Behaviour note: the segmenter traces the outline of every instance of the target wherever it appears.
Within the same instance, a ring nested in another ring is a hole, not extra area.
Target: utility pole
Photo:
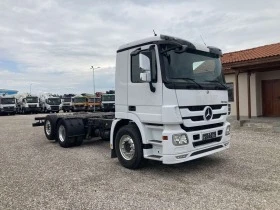
[[[91,68],[93,72],[93,85],[94,99],[94,113],[95,111],[95,105],[96,101],[95,94],[95,83],[94,70],[99,68],[101,67],[95,67],[91,66]]]

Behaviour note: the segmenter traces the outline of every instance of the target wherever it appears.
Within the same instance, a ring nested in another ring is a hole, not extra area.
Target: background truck
[[[37,113],[41,112],[41,108],[39,103],[39,99],[38,96],[29,94],[28,93],[26,94],[22,94],[17,96],[17,106],[18,112],[22,114],[31,113]]]
[[[132,169],[141,167],[148,159],[160,161],[165,164],[176,164],[216,153],[229,148],[230,140],[230,125],[227,121],[228,111],[228,95],[222,71],[220,58],[222,54],[220,49],[208,46],[203,46],[181,39],[169,36],[162,35],[122,45],[117,51],[115,80],[116,96],[116,110],[114,114],[108,113],[94,113],[59,115],[49,115],[45,117],[35,118],[38,122],[32,126],[44,125],[45,136],[50,140],[56,139],[63,148],[81,144],[83,140],[98,136],[104,139],[110,139],[111,157],[117,157],[119,161],[124,167]]]
[[[73,99],[72,102],[73,108],[73,112],[79,112],[81,111],[86,112],[88,107],[88,100],[86,96],[80,95],[76,95],[71,99]]]
[[[115,94],[103,94],[101,97],[101,111],[106,112],[110,112],[115,111]]]
[[[40,96],[40,106],[43,112],[47,113],[48,112],[58,113],[60,110],[61,99],[60,96],[53,94],[49,93],[45,93]]]
[[[62,97],[61,104],[61,108],[63,111],[64,112],[69,112],[73,110],[72,100],[73,100],[72,98],[76,95],[74,94],[64,94]]]
[[[8,95],[0,95],[0,115],[3,114],[10,114],[14,115],[17,112],[16,99],[14,96]]]
[[[99,97],[94,96],[89,98],[88,99],[88,110],[89,112],[93,112],[100,111],[101,109],[101,98]]]

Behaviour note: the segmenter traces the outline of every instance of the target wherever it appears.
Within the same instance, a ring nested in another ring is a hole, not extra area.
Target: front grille
[[[224,147],[222,145],[218,145],[218,146],[213,147],[198,151],[195,152],[190,155],[192,156],[197,155],[207,152],[217,149]]]
[[[193,142],[193,146],[195,147],[207,144],[221,141],[222,137],[216,137],[216,138],[205,140],[199,141],[197,142]]]
[[[10,110],[14,110],[14,107],[4,107],[2,108],[6,111]]]
[[[59,110],[59,106],[51,106],[51,110]]]
[[[38,106],[36,105],[27,105],[31,108],[34,108]]]
[[[221,117],[222,115],[226,115],[228,113],[221,113],[219,114],[214,114],[212,118],[213,119],[217,119]]]
[[[183,121],[185,119],[189,119],[193,121],[203,121],[204,120],[204,116],[192,116],[190,117],[182,117]],[[214,114],[212,118],[213,119],[217,119],[221,117],[222,115],[226,115],[228,113],[221,113],[219,114]]]
[[[203,125],[199,126],[187,127],[182,124],[181,123],[180,127],[187,132],[202,130],[209,129],[213,128],[222,127],[224,123],[214,123],[216,124]]]
[[[75,107],[79,108],[83,108],[85,106],[83,105],[75,105]]]
[[[191,111],[200,111],[204,110],[205,107],[208,106],[212,108],[212,110],[216,110],[220,109],[224,106],[227,106],[227,104],[218,104],[214,105],[207,105],[191,106],[179,106],[180,109],[186,109],[186,108],[190,110]]]

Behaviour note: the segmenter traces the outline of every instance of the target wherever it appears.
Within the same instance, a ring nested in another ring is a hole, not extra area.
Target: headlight
[[[226,134],[224,135],[230,135],[230,126],[229,124],[226,128]]]
[[[173,144],[176,146],[184,145],[188,144],[188,138],[186,134],[175,134],[172,136]]]

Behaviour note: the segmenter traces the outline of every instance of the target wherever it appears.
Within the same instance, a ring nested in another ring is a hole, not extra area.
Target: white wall
[[[239,102],[240,116],[243,116],[247,117],[248,115],[248,97],[247,78],[247,73],[240,73],[238,79],[239,77]],[[256,74],[252,73],[250,78],[251,88],[250,93],[251,91],[251,115],[253,116],[257,116],[257,97],[256,78]],[[225,79],[227,83],[233,82],[234,86],[234,102],[231,102],[232,111],[231,115],[235,116],[236,114],[236,98],[235,75],[233,74],[228,74],[230,75],[225,75]]]

